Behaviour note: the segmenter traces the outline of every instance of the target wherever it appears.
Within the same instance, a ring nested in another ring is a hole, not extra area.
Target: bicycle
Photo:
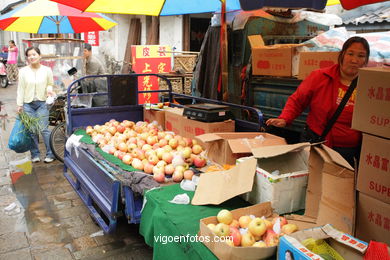
[[[66,97],[62,95],[59,95],[52,106],[49,111],[49,125],[54,126],[53,130],[51,131],[50,138],[50,146],[52,151],[55,158],[61,162],[63,162],[65,145],[67,137],[66,134],[66,124],[65,113]]]

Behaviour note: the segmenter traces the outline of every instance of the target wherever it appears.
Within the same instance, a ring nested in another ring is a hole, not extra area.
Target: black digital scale
[[[199,104],[185,105],[183,115],[187,117],[188,118],[193,119],[198,121],[209,122],[219,122],[224,121],[229,119],[233,119],[233,115],[229,109],[229,107],[227,106],[215,104],[203,103],[205,104]]]

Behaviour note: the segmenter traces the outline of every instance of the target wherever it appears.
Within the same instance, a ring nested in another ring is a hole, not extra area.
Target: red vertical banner
[[[99,32],[97,31],[91,31],[93,32],[88,32],[84,33],[84,38],[85,42],[90,44],[92,46],[99,46]]]
[[[132,68],[135,73],[143,74],[152,73],[157,73],[155,74],[163,73],[171,71],[171,53],[167,53],[164,51],[169,51],[171,50],[169,46],[153,45],[135,45],[131,46],[132,56]],[[146,76],[138,78],[138,87],[139,91],[155,90],[159,90],[159,81],[157,77],[153,76]],[[139,104],[150,103],[159,103],[158,93],[140,93],[138,98]]]

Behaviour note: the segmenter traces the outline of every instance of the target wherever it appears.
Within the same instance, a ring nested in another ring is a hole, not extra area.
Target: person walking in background
[[[50,145],[50,132],[48,128],[49,120],[49,112],[46,100],[48,96],[55,96],[53,89],[53,74],[51,68],[40,64],[41,58],[41,54],[39,48],[35,47],[28,47],[25,53],[28,64],[20,70],[17,91],[17,110],[19,114],[22,111],[33,117],[39,118],[39,121],[41,132],[46,149],[46,156],[44,160],[45,163],[53,162],[54,158]],[[33,134],[32,133],[33,143],[33,148],[30,150],[31,154],[32,162],[40,162],[40,153],[38,143],[38,136]]]
[[[92,55],[92,47],[90,44],[86,43],[84,45],[84,50],[83,54],[84,60],[84,69],[83,74],[86,75],[99,75],[104,74],[106,73],[105,69],[103,65],[99,59]]]
[[[369,45],[366,39],[356,36],[350,38],[344,43],[338,59],[338,64],[325,68],[313,71],[300,85],[294,93],[289,97],[285,106],[281,114],[278,118],[267,119],[266,124],[278,127],[284,127],[288,125],[308,107],[310,108],[307,118],[306,126],[302,137],[302,141],[318,140],[322,134],[327,124],[335,112],[353,80],[358,77],[358,69],[367,65],[370,53]],[[341,154],[353,167],[355,159],[359,158],[361,142],[362,137],[361,132],[351,129],[352,116],[355,100],[355,88],[345,106],[330,130],[325,137],[325,144]]]
[[[84,45],[84,50],[83,54],[84,60],[83,73],[85,76],[92,75],[101,75],[106,73],[104,66],[98,58],[92,55],[92,46],[86,42]],[[85,79],[82,85],[82,89],[83,93],[93,93],[95,92],[100,93],[107,92],[107,84],[106,79],[100,78],[94,77],[96,78],[91,78]],[[92,101],[92,106],[95,107],[104,106],[108,105],[108,97],[104,95],[94,95]]]
[[[18,48],[15,44],[14,40],[10,40],[9,43],[8,51],[7,64],[7,75],[9,80],[9,84],[11,84],[17,80],[18,78],[18,65],[17,67],[18,61]]]

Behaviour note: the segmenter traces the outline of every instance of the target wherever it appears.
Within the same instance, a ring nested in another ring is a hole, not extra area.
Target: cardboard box
[[[150,123],[154,121],[155,121],[159,124],[158,125],[162,127],[162,129],[165,129],[165,114],[164,110],[149,109],[145,109],[145,107],[143,111],[144,121]]]
[[[390,138],[390,89],[389,85],[390,79],[390,69],[374,67],[372,68],[364,68],[359,70],[359,78],[356,93],[356,97],[352,123],[352,128],[368,133],[386,138]]]
[[[207,157],[211,160],[222,165],[225,164],[229,164],[234,165],[237,159],[243,157],[247,156],[252,155],[251,149],[260,147],[265,146],[269,146],[286,144],[285,139],[271,134],[266,133],[254,132],[244,132],[240,133],[232,132],[228,133],[213,133],[197,136],[197,138],[206,148],[207,153]]]
[[[299,55],[299,66],[297,76],[298,79],[304,79],[313,71],[322,68],[331,66],[338,63],[338,60],[339,52],[300,52]]]
[[[360,159],[358,176],[357,189],[362,192],[382,201],[390,204],[390,140],[366,134],[364,134]]]
[[[390,245],[390,204],[383,202],[365,194],[359,191],[358,196],[357,210],[356,223],[356,236],[366,241],[375,240],[380,242],[384,242]]]
[[[194,205],[205,205],[209,204],[218,205],[227,200],[241,194],[248,192],[252,189],[253,181],[257,162],[255,158],[251,158],[240,164],[226,171],[210,172],[201,174],[198,183],[194,196],[191,202]]]
[[[227,260],[256,259],[264,259],[273,256],[276,252],[277,246],[260,248],[258,247],[233,247],[224,242],[214,242],[213,239],[215,236],[213,232],[206,226],[211,223],[215,224],[218,223],[216,216],[212,216],[200,220],[200,235],[205,237],[209,237],[211,239],[203,242],[215,255],[219,259]],[[262,217],[271,218],[277,216],[272,210],[270,202],[266,203],[258,204],[249,207],[241,208],[231,211],[235,219],[237,219],[241,216],[246,215],[254,215],[257,217]],[[298,228],[302,229],[306,228],[313,227],[313,225],[309,224],[303,224]],[[293,220],[291,223],[295,223]]]
[[[252,153],[257,160],[257,167],[252,191],[242,195],[245,200],[253,204],[265,202],[269,201],[276,213],[281,214],[290,213],[305,208],[305,203],[308,175],[308,152],[304,149],[311,146],[309,143],[303,143],[301,144],[274,146],[252,149]],[[271,174],[276,171],[279,171],[279,174]]]
[[[293,64],[296,64],[298,59],[298,54],[296,48],[302,44],[280,44],[265,46],[261,35],[252,35],[248,37],[252,51],[252,74],[255,75],[283,76],[290,77],[293,75]]]
[[[353,234],[354,225],[355,199],[355,174],[353,169],[343,157],[338,153],[325,145],[319,146],[312,146],[310,151],[309,160],[309,171],[308,186],[306,195],[305,216],[296,216],[292,215],[291,218],[303,221],[312,221],[319,225],[331,224],[341,231],[349,234]]]
[[[301,230],[285,236],[281,237],[278,250],[278,259],[305,259],[309,260],[316,259],[324,259],[317,255],[301,244],[301,242],[308,238],[323,239],[346,260],[354,260],[363,259],[363,256],[368,247],[367,243],[366,243],[347,234],[342,233],[331,226],[328,224],[324,226],[305,230]]]
[[[234,120],[227,120],[222,122],[218,122],[208,123],[189,119],[183,115],[183,109],[179,108],[171,108],[165,110],[165,131],[172,131],[181,136],[190,138],[207,133],[224,132],[234,132],[235,128],[235,124]]]

